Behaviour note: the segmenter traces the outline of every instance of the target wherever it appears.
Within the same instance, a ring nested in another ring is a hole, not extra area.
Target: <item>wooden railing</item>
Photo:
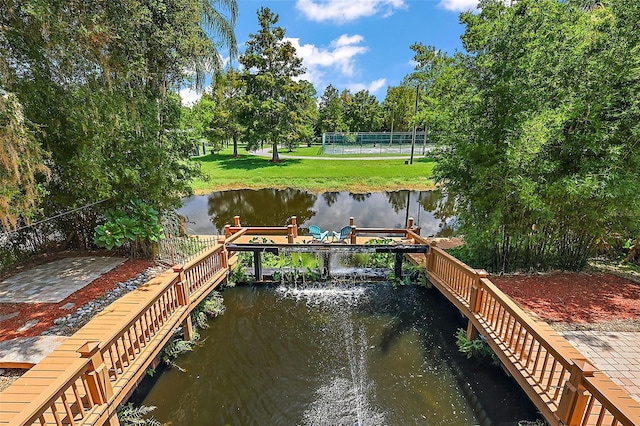
[[[219,245],[206,251],[183,267],[179,266],[153,279],[145,285],[121,298],[105,309],[59,347],[0,394],[0,424],[21,425],[43,424],[61,425],[118,424],[114,410],[132,388],[171,337],[176,327],[182,325],[186,336],[191,333],[190,310],[226,277],[226,253],[223,246]]]
[[[502,364],[519,383],[550,424],[555,425],[640,425],[640,404],[587,361],[579,351],[546,324],[535,320],[496,287],[486,276],[486,271],[474,270],[432,244],[424,262],[429,280],[463,313],[469,318],[468,338],[473,339],[479,333],[484,337],[499,358]],[[411,235],[419,242],[426,243],[419,235]]]
[[[238,238],[241,232],[245,235],[286,235],[289,243],[293,243],[298,236],[297,216],[291,216],[289,225],[277,227],[255,226],[241,226],[240,220],[240,216],[234,216],[234,225],[225,225],[225,236],[226,242],[231,242],[234,238]],[[414,218],[408,218],[407,228],[358,228],[354,222],[354,217],[350,217],[348,226],[352,229],[349,235],[349,240],[352,244],[356,244],[357,235],[401,235],[406,238],[410,238],[413,235],[419,235],[420,228],[414,228]]]

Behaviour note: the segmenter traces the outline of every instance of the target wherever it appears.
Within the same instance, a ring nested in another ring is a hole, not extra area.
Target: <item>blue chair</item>
[[[322,232],[320,228],[318,226],[314,225],[310,225],[308,229],[312,237],[312,241],[316,241],[323,242],[328,236],[330,231],[326,231]]]
[[[349,226],[344,226],[340,231],[340,232],[333,231],[333,241],[336,242],[343,242],[347,241],[347,243],[351,232],[351,227]]]

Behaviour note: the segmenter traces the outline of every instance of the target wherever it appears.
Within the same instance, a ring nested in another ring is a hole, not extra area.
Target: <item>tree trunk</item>
[[[277,142],[275,140],[272,145],[272,157],[271,162],[280,162],[280,160],[278,152]]]
[[[237,139],[237,135],[235,134],[234,133],[232,137],[233,143],[233,157],[235,158],[239,157],[238,152]]]

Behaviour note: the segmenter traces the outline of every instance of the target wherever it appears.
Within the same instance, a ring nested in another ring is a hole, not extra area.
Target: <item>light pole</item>
[[[393,139],[394,120],[395,116],[395,102],[392,102],[391,106],[392,108],[391,110],[392,114],[391,131],[390,138],[390,142],[389,146],[391,147]]]
[[[415,123],[414,123],[412,135],[411,151],[410,160],[410,164],[413,164],[414,150],[415,146],[416,132],[416,127]],[[417,113],[418,105],[419,85],[416,86],[415,102],[414,115],[414,120]]]

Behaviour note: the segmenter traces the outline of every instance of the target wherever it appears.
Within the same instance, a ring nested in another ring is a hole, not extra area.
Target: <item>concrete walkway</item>
[[[39,265],[19,273],[5,280],[0,283],[0,303],[57,303],[79,290],[103,274],[124,263],[125,259],[121,258],[94,256],[66,258]],[[39,336],[26,338],[13,339],[0,342],[0,367],[11,368],[29,368],[37,363],[52,351],[68,337],[61,336]],[[0,322],[14,318],[19,312],[14,312],[0,316]],[[27,322],[23,327],[29,327]]]
[[[613,382],[626,389],[634,399],[640,402],[640,333],[636,332],[585,331],[566,331],[560,333],[564,337],[600,370],[609,376]]]
[[[0,283],[0,303],[55,303],[59,302],[78,290],[82,288],[98,277],[123,263],[125,259],[121,258],[88,256],[62,259],[36,266],[26,271],[21,272],[5,280]]]

